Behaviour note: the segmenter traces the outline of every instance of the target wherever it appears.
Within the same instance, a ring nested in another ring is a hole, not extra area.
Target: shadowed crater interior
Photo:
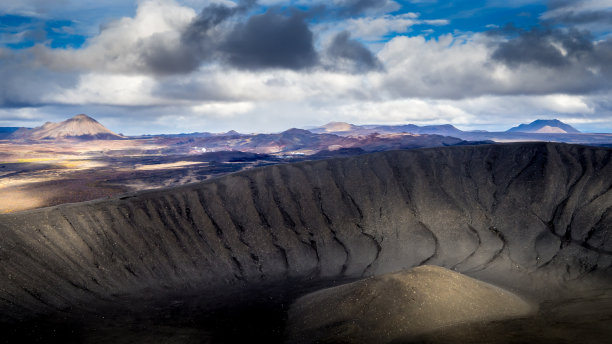
[[[178,343],[281,342],[288,339],[287,315],[293,301],[307,294],[354,281],[425,265],[442,266],[450,273],[492,284],[535,306],[536,311],[506,318],[470,318],[469,322],[430,327],[405,337],[380,337],[380,342],[540,342],[544,343],[601,342],[612,335],[612,149],[545,143],[520,143],[384,152],[354,157],[271,166],[177,188],[137,193],[119,198],[66,205],[0,216],[0,328],[4,342],[117,343]],[[376,326],[378,321],[361,321],[360,326]],[[381,288],[392,293],[404,288]],[[384,295],[392,306],[393,295]]]

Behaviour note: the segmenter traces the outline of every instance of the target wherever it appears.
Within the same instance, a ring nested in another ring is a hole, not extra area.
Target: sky
[[[463,130],[505,130],[520,123],[557,118],[585,132],[612,132],[612,0],[482,0],[466,1],[416,0],[296,0],[290,1],[262,0],[3,0],[0,4],[0,126],[38,126],[47,121],[60,121],[84,112],[114,131],[128,135],[200,132],[275,132],[294,127],[314,127],[334,120],[360,124],[452,124]]]

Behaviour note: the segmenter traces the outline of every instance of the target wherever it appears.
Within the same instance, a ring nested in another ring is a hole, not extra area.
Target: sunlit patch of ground
[[[135,165],[134,170],[148,171],[153,170],[174,169],[181,168],[189,166],[205,164],[205,163],[197,161],[178,161],[180,162],[169,163],[153,164],[145,165],[139,164]]]
[[[503,143],[523,142],[536,142],[547,141],[545,140],[529,140],[529,141],[517,139],[499,138],[493,138],[492,140],[496,142]]]
[[[119,186],[115,186],[105,185],[94,180],[84,178],[58,179],[54,179],[50,178],[49,180],[35,182],[0,188],[0,213],[7,213],[67,203],[71,203],[108,197],[126,192],[126,188]]]
[[[30,209],[40,207],[45,205],[45,201],[40,196],[33,193],[20,192],[15,190],[10,190],[8,193],[7,190],[0,190],[0,213],[8,213]]]
[[[13,143],[9,141],[0,141],[0,164],[5,163],[19,163],[50,162],[74,159],[89,159],[120,151],[128,151],[132,150],[137,152],[159,150],[168,147],[151,140],[143,139],[141,140],[112,140],[80,141],[57,141],[34,143]],[[136,152],[131,154],[140,154]]]
[[[75,170],[85,170],[89,169],[100,168],[108,166],[108,164],[103,162],[98,161],[86,160],[66,160],[64,161],[58,162],[58,166],[66,169]]]
[[[0,141],[0,212],[4,213],[108,197],[118,195],[126,192],[174,186],[203,181],[212,176],[218,176],[238,171],[270,162],[257,157],[252,158],[241,156],[234,160],[232,156],[241,153],[229,152],[219,155],[208,156],[200,151],[193,151],[193,145],[180,143],[185,139],[159,139],[146,139],[82,141],[44,141],[32,143]],[[228,146],[225,150],[233,150]],[[224,150],[218,147],[214,150]]]
[[[48,162],[57,161],[58,159],[40,158],[29,158],[27,159],[17,159],[17,163],[29,163],[44,162]]]
[[[53,176],[41,177],[26,177],[4,178],[0,179],[0,192],[3,192],[3,189],[10,187],[15,187],[30,184],[45,182],[55,180],[57,180],[57,178]]]

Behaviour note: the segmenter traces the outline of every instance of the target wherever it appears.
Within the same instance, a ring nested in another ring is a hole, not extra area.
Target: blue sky
[[[30,30],[34,34],[23,37],[15,38],[13,42],[4,42],[5,46],[14,49],[28,48],[38,44],[45,44],[52,48],[80,48],[87,38],[98,34],[100,26],[122,17],[133,17],[137,8],[137,3],[127,1],[121,6],[104,8],[89,6],[73,11],[62,12],[58,9],[49,13],[38,13],[30,11],[5,11],[0,17],[0,33],[7,38]],[[502,26],[509,23],[522,28],[530,28],[539,24],[539,16],[546,11],[546,5],[542,2],[528,2],[519,6],[508,6],[507,2],[475,1],[452,1],[441,4],[436,1],[397,1],[397,9],[388,12],[392,15],[408,13],[419,13],[421,19],[428,20],[444,19],[449,21],[449,25],[435,25],[423,24],[415,25],[410,33],[391,32],[382,39],[385,41],[399,34],[437,36],[443,34],[462,32],[480,32],[489,30],[493,27]],[[288,8],[294,7],[306,11],[314,7],[297,1],[291,2],[279,2],[254,8],[253,12],[261,12],[277,6]],[[337,12],[335,16],[318,15],[313,21],[335,21],[339,19]],[[194,6],[196,10],[201,10],[201,6]]]
[[[412,0],[256,1],[202,0],[78,1],[10,0],[0,3],[0,79],[4,82],[0,95],[0,126],[35,126],[85,112],[114,130],[128,134],[236,130],[245,132],[272,131],[322,124],[331,121],[390,124],[404,123],[427,124],[450,123],[464,129],[499,130],[538,118],[558,118],[586,131],[612,131],[612,3],[604,0],[503,1],[499,0],[459,1]]]

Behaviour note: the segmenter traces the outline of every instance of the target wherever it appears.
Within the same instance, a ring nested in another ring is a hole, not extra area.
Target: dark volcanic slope
[[[612,149],[555,144],[531,143],[456,147],[378,153],[356,157],[267,167],[175,189],[142,193],[116,199],[68,205],[0,216],[0,320],[21,319],[44,313],[92,311],[101,305],[132,310],[141,304],[129,300],[156,299],[175,292],[193,291],[210,300],[225,292],[297,279],[314,282],[379,274],[424,264],[444,266],[537,297],[557,294],[570,285],[586,287],[610,283],[612,258]]]

